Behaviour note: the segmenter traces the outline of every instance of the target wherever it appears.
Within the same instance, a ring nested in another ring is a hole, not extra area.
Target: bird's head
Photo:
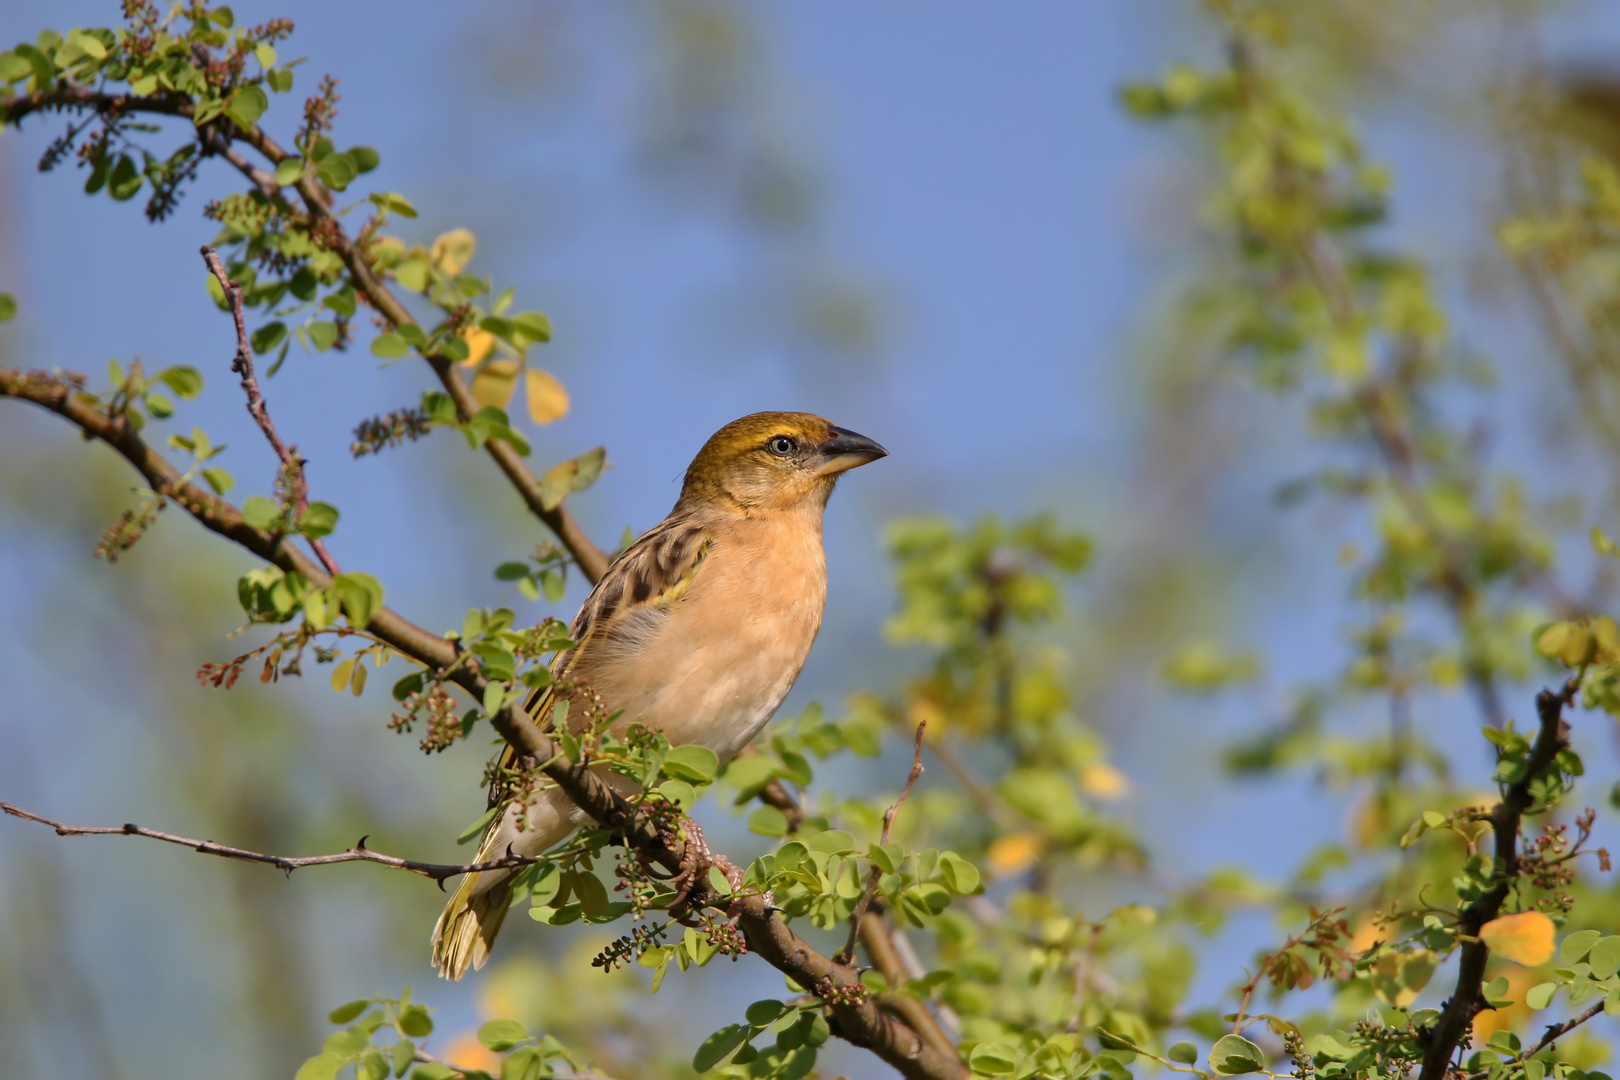
[[[720,505],[748,511],[824,506],[839,474],[887,455],[887,450],[871,439],[839,427],[814,414],[791,412],[763,412],[746,416],[723,427],[706,442],[686,472],[680,503],[688,505]]]

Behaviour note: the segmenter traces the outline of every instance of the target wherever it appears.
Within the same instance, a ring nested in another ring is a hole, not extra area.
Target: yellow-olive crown
[[[888,454],[874,441],[811,413],[774,411],[751,414],[726,425],[708,439],[687,470],[678,506],[694,509],[703,506],[717,506],[740,510],[787,509],[808,503],[824,505],[839,474]]]

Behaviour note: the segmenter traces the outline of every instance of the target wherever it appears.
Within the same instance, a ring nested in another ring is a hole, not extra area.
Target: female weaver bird
[[[597,584],[569,628],[575,645],[552,660],[553,681],[525,703],[530,715],[545,723],[555,703],[584,687],[600,696],[606,715],[619,714],[610,729],[620,736],[634,723],[662,732],[672,744],[701,744],[715,751],[723,764],[749,744],[785,698],[806,660],[822,619],[827,586],[821,529],[824,509],[839,474],[887,455],[879,444],[810,413],[761,412],[728,424],[709,439],[687,470],[679,499],[668,516],[618,555]],[[466,874],[436,923],[432,938],[432,961],[441,974],[453,980],[484,964],[510,903],[512,870]],[[525,808],[510,800],[485,829],[476,861],[489,861],[508,852],[536,856],[563,840],[588,819],[558,788],[540,790]],[[498,778],[491,790],[492,807],[507,798]],[[507,747],[501,766],[513,765],[514,751]]]

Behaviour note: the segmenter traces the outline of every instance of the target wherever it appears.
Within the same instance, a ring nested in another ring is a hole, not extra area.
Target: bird
[[[812,413],[760,411],[727,424],[708,439],[685,472],[680,494],[670,514],[619,553],[596,584],[569,627],[571,646],[552,658],[550,685],[534,692],[524,707],[538,722],[552,716],[555,704],[580,696],[582,686],[600,697],[601,715],[619,714],[609,727],[618,736],[637,724],[660,732],[674,745],[703,744],[726,763],[751,742],[776,711],[797,679],[820,628],[827,593],[822,514],[841,474],[889,455],[879,443]],[[451,981],[484,966],[511,900],[513,870],[480,871],[464,876],[434,926],[431,945],[433,966]],[[490,861],[509,852],[536,857],[563,840],[589,819],[559,788],[547,787],[522,806],[502,788],[499,768],[489,794],[494,815],[483,833],[476,861]],[[501,766],[514,764],[515,750],[506,747]],[[609,782],[632,782],[608,773]]]

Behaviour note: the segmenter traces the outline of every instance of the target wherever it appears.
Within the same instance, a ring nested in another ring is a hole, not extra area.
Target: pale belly
[[[675,745],[694,743],[709,746],[726,762],[759,733],[791,690],[819,630],[825,597],[825,574],[818,535],[801,551],[786,551],[773,560],[745,560],[717,551],[701,572],[688,598],[674,605],[655,632],[643,640],[634,657],[610,657],[593,672],[580,671],[600,692],[610,710],[624,710],[615,727],[621,731],[636,723],[661,731]]]

